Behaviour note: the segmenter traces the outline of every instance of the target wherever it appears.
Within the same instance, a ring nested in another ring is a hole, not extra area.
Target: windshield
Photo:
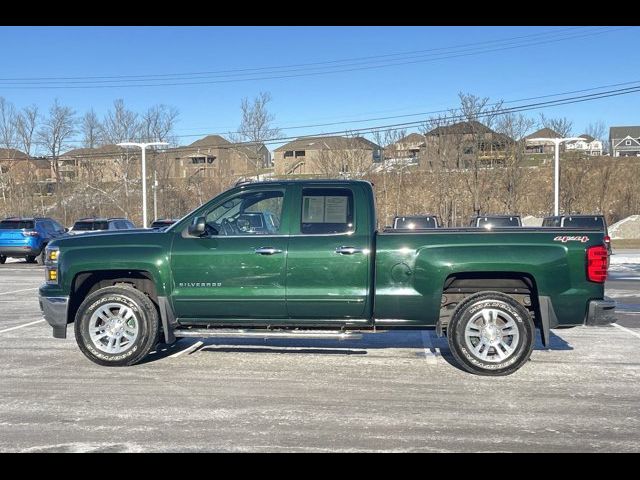
[[[395,220],[394,229],[422,229],[437,228],[437,223],[435,217],[400,217]]]
[[[477,226],[486,228],[509,227],[516,227],[520,226],[520,223],[518,217],[482,217],[478,219]]]
[[[34,221],[24,220],[5,220],[0,223],[0,229],[4,230],[13,229],[34,229]]]
[[[108,230],[108,222],[104,221],[79,221],[74,224],[73,229],[75,231],[87,231],[104,230]]]
[[[565,217],[563,227],[580,228],[595,228],[604,229],[604,219],[601,217]]]

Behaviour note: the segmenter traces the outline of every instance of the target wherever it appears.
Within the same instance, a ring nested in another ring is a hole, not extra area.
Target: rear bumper
[[[26,245],[22,246],[0,246],[0,255],[8,257],[17,257],[36,256],[40,254],[42,250],[42,247],[37,247]]]
[[[608,325],[617,321],[615,314],[615,301],[609,298],[605,298],[604,300],[592,300],[589,302],[587,314],[585,321],[585,326],[599,326]]]
[[[67,312],[69,297],[65,296],[55,297],[47,297],[40,295],[39,298],[40,308],[46,321],[53,327],[53,338],[66,338],[67,326]]]

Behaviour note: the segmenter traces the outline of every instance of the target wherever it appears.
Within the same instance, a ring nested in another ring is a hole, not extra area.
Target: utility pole
[[[143,228],[147,228],[147,207],[146,184],[146,147],[153,146],[168,145],[168,142],[157,142],[143,143],[127,142],[117,143],[118,146],[125,147],[135,146],[136,147],[140,147],[142,151],[142,193],[143,201],[142,205],[143,213]]]
[[[157,190],[158,186],[157,177],[157,171],[154,170],[154,174],[153,193],[153,199],[154,217],[154,221],[158,220],[157,209]]]
[[[584,140],[580,137],[567,137],[565,138],[537,138],[527,139],[526,142],[534,144],[541,144],[550,143],[554,144],[555,153],[554,172],[554,216],[559,216],[559,176],[560,172],[559,163],[559,148],[561,143],[569,141],[573,141]]]

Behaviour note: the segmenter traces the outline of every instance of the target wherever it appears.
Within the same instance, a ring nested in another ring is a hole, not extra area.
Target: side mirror
[[[189,235],[198,237],[202,236],[205,232],[206,228],[206,219],[203,215],[199,217],[195,217],[190,225],[189,224],[188,231]]]

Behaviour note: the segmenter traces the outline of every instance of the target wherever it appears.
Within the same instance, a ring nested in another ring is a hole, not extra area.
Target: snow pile
[[[615,254],[610,257],[610,265],[631,264],[640,264],[640,253],[624,253],[622,254]]]
[[[608,230],[609,234],[612,239],[640,239],[640,215],[631,215],[611,225]]]
[[[528,215],[523,218],[522,219],[522,225],[525,226],[537,227],[542,226],[543,218],[541,217],[537,217],[530,215]]]

